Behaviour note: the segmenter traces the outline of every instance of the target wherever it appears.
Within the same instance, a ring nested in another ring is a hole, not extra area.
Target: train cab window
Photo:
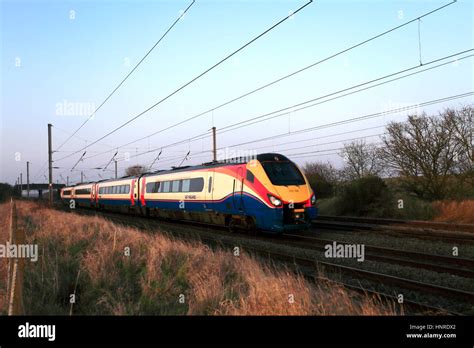
[[[254,183],[255,176],[254,175],[250,170],[247,170],[246,175],[246,180],[251,183]]]
[[[209,177],[208,192],[211,193],[212,187],[212,177]]]
[[[68,196],[71,195],[71,190],[64,190],[63,193],[64,196]]]
[[[292,162],[286,161],[267,161],[261,163],[265,171],[273,185],[280,185],[284,186],[293,185],[304,185],[305,181],[299,169]]]
[[[189,192],[190,190],[190,179],[185,179],[183,180],[182,181],[182,188],[181,192]]]
[[[201,176],[201,178],[194,178],[190,180],[190,191],[188,192],[202,192],[204,187],[204,180]]]

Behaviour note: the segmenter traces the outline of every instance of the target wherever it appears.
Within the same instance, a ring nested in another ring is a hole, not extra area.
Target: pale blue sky
[[[60,107],[68,102],[83,108],[98,106],[187,6],[191,1],[0,1],[1,79],[1,157],[0,181],[14,183],[21,171],[26,178],[26,161],[30,161],[32,181],[43,182],[46,171],[40,170],[47,159],[47,123],[53,123],[53,149],[63,142],[89,115],[76,108],[73,115],[60,115]],[[114,153],[113,148],[192,116],[402,23],[450,2],[446,1],[342,1],[316,0],[295,16],[196,82],[121,130],[88,149],[86,157],[107,150],[113,151],[84,161],[76,167],[84,170],[87,178],[109,177],[112,173],[88,169],[106,164]],[[305,1],[197,1],[186,15],[116,93],[61,151],[74,151],[95,140],[145,109],[218,61],[302,5]],[[156,148],[206,132],[214,125],[219,129],[227,125],[316,97],[419,64],[418,25],[414,23],[214,112],[118,151],[118,159],[130,155],[130,161],[119,162],[120,176],[125,167],[134,164],[149,164],[158,153],[132,157],[138,152]],[[473,57],[452,64],[272,120],[218,135],[218,147],[225,146],[430,100],[473,91]],[[346,139],[382,133],[382,128],[335,136],[330,135],[383,125],[392,120],[403,120],[406,112],[360,122],[243,146],[231,150],[276,151],[290,156],[299,164],[312,160],[330,161],[339,167],[342,163],[338,154],[300,157],[296,153],[339,148]],[[473,1],[461,0],[421,21],[422,62],[426,62],[473,47]],[[211,139],[207,139],[165,149],[155,168],[163,169],[181,162],[179,158],[191,150],[189,165],[211,160],[211,154],[193,154],[211,148]],[[68,176],[74,181],[80,177],[80,171],[69,171],[81,155],[55,162],[55,179]],[[455,106],[473,101],[472,97],[427,107],[426,112],[436,112],[447,106]],[[307,140],[299,144],[277,145],[298,140]],[[65,156],[69,152],[56,152],[55,159]],[[378,137],[370,137],[367,142],[378,142]],[[290,149],[307,145],[313,146],[297,150]]]

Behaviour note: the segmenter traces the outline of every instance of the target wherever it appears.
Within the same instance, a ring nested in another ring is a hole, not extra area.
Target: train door
[[[140,204],[139,205],[143,207],[147,206],[146,205],[145,197],[146,185],[146,177],[142,177],[138,180],[140,180],[140,183],[138,189],[139,189],[139,193],[140,201],[139,199]]]
[[[92,184],[90,200],[91,207],[94,207],[95,205],[96,188],[96,185],[98,184]]]
[[[99,184],[95,184],[95,207],[98,208],[99,206]]]
[[[132,179],[131,183],[130,194],[130,204],[131,206],[135,206],[135,203],[138,197],[138,182],[136,179]]]
[[[214,209],[213,202],[214,198],[215,178],[215,172],[212,168],[212,170],[208,171],[207,181],[205,184],[205,189],[204,187],[206,206],[204,207],[208,210]]]
[[[243,199],[244,195],[243,194],[244,184],[243,167],[239,166],[237,170],[237,175],[233,182],[233,201],[234,209],[239,211],[240,213],[244,213],[244,203]]]

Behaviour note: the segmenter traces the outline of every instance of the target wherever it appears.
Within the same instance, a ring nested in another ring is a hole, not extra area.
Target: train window
[[[250,170],[247,170],[246,175],[246,180],[251,183],[254,183],[255,176],[254,175]]]
[[[146,192],[151,193],[158,193],[159,191],[160,186],[160,182],[151,182],[146,184]]]
[[[67,195],[67,196],[71,195],[71,190],[64,190],[63,193],[63,195]]]
[[[81,195],[86,195],[91,193],[91,190],[88,188],[84,189],[78,189],[76,190],[76,194]]]
[[[212,187],[212,177],[209,177],[208,191],[210,194]]]
[[[163,184],[164,188],[163,186],[163,192],[170,192],[170,181],[165,181]]]
[[[124,185],[120,185],[120,194],[124,194],[125,192],[125,186]]]
[[[113,194],[117,194],[118,192],[118,188],[120,187],[116,186],[113,186]]]
[[[304,185],[305,181],[299,169],[292,162],[286,161],[272,162],[274,161],[267,161],[262,163],[263,167],[271,182],[275,185]]]
[[[128,194],[130,193],[130,185],[125,185],[125,192],[123,193]]]
[[[181,192],[189,192],[190,190],[190,181],[189,179],[186,179],[182,180],[182,188]]]
[[[201,176],[200,178],[194,178],[190,180],[190,188],[189,192],[202,192],[202,191],[204,187],[204,180]]]
[[[127,194],[127,185],[122,185],[122,194]]]
[[[180,190],[180,180],[176,180],[172,181],[172,183],[171,188],[172,186],[171,192],[179,192]]]

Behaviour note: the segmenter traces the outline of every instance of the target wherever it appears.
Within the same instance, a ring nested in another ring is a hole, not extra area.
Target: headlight
[[[269,199],[273,205],[277,207],[282,205],[282,201],[279,199],[269,194],[268,195]]]
[[[316,203],[316,197],[314,193],[311,197],[311,205],[315,205]]]

